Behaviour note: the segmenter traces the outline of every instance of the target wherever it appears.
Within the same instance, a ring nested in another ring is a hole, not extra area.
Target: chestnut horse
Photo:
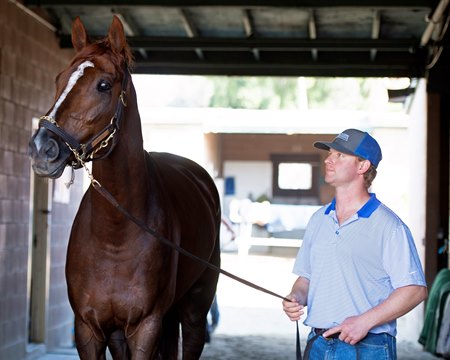
[[[55,102],[45,116],[41,117],[39,128],[30,141],[29,147],[34,171],[41,176],[56,178],[61,175],[66,165],[78,168],[93,159],[91,179],[93,181],[83,198],[72,227],[67,254],[66,273],[69,299],[75,315],[75,340],[80,359],[104,359],[107,346],[115,359],[178,359],[180,323],[183,359],[199,359],[205,343],[206,318],[216,290],[218,273],[172,249],[128,219],[105,199],[92,185],[100,184],[131,214],[166,239],[215,266],[220,266],[219,229],[221,216],[219,198],[214,182],[204,169],[191,160],[167,153],[147,153],[144,149],[135,91],[128,70],[132,57],[120,20],[114,16],[107,38],[90,43],[84,26],[79,18],[75,19],[72,29],[72,41],[76,54],[69,66],[57,76]]]

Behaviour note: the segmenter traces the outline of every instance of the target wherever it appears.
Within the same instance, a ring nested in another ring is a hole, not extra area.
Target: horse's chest
[[[89,318],[95,314],[95,318],[100,322],[113,321],[131,323],[137,322],[148,314],[157,299],[154,289],[158,287],[159,277],[155,276],[154,272],[150,271],[151,267],[146,264],[146,258],[141,255],[133,258],[119,261],[105,256],[92,260],[89,265],[80,269],[73,275],[68,274],[68,281],[72,300],[76,308],[80,309],[84,316]]]

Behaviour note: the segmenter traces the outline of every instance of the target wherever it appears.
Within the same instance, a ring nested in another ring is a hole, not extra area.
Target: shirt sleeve
[[[400,221],[394,228],[390,236],[387,237],[387,241],[385,241],[383,255],[383,265],[390,278],[392,287],[396,289],[403,286],[414,285],[426,286],[426,283],[422,267],[412,235],[408,227]]]

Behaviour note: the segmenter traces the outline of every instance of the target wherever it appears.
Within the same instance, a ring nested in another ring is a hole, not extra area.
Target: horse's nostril
[[[57,159],[59,155],[59,146],[57,142],[53,139],[50,138],[45,145],[42,150],[46,157],[47,161],[51,162]]]
[[[34,141],[31,140],[28,145],[28,150],[27,155],[30,157],[34,156],[37,152],[36,146],[34,142]]]

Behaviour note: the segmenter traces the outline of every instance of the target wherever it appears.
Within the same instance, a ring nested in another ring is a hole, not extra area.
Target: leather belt
[[[329,329],[315,328],[313,330],[316,335],[321,335]],[[341,333],[336,333],[331,335],[327,337],[325,338],[327,339],[338,339],[340,334]]]

